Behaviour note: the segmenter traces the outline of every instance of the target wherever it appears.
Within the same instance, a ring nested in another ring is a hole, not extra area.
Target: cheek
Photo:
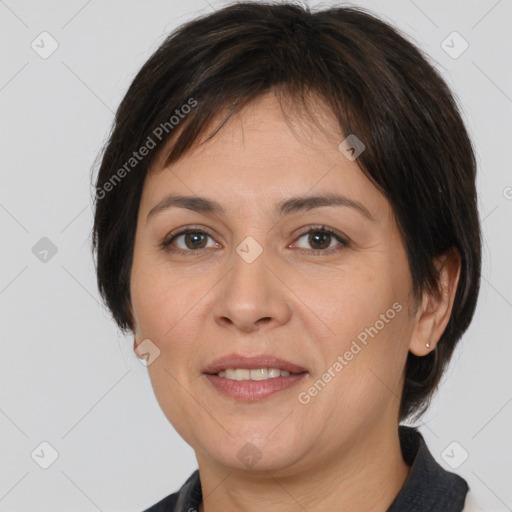
[[[172,361],[167,357],[169,353],[162,353],[161,357],[148,366],[148,372],[155,397],[162,411],[172,426],[187,443],[194,446],[198,443],[194,425],[205,412],[201,403],[201,396],[195,396],[192,384],[187,381],[188,374],[180,372],[171,365]],[[173,355],[174,360],[179,359],[179,355]]]
[[[391,272],[387,274],[384,267],[378,276],[368,281],[358,281],[357,288],[348,300],[344,301],[345,309],[339,313],[334,331],[343,333],[343,354],[357,373],[357,378],[369,386],[377,383],[381,380],[380,386],[394,389],[406,355],[408,325],[407,306],[404,301],[405,295],[398,290],[390,280]]]
[[[194,418],[200,413],[197,400],[191,399],[192,382],[197,376],[197,369],[192,366],[197,349],[192,342],[196,337],[192,331],[202,324],[199,320],[193,305],[197,303],[202,294],[197,291],[195,286],[187,288],[177,279],[161,268],[147,266],[137,266],[135,259],[131,285],[132,303],[139,341],[148,337],[160,350],[159,356],[148,367],[148,373],[155,396],[164,414],[180,435],[190,444],[197,442],[190,427],[190,418]]]
[[[184,296],[190,291],[185,287],[181,286],[176,277],[160,264],[156,264],[153,258],[146,256],[142,250],[134,253],[130,287],[132,305],[135,319],[142,334],[149,337],[150,334],[157,338],[162,338],[184,313],[185,303]]]
[[[403,372],[407,351],[400,342],[403,329],[402,322],[397,316],[377,334],[368,334],[365,345],[355,336],[348,336],[343,343],[337,343],[337,349],[333,349],[326,368],[327,373],[330,369],[335,376],[311,403],[317,415],[329,417],[326,421],[339,436],[339,428],[346,432],[363,431],[379,423],[387,413],[398,408],[402,389]],[[364,425],[360,424],[364,417]],[[335,362],[340,363],[334,367]],[[403,309],[398,315],[403,314]]]
[[[328,276],[321,287],[317,282],[311,285],[309,296],[315,298],[315,305],[321,317],[334,333],[341,335],[345,338],[354,337],[377,322],[381,324],[380,315],[391,309],[388,317],[394,316],[393,304],[400,301],[402,295],[399,288],[395,283],[392,269],[383,260],[377,263],[368,260],[350,265],[346,269],[339,269]]]
[[[204,277],[195,277],[187,276],[165,268],[161,265],[148,264],[144,265],[142,260],[134,259],[131,286],[132,307],[136,324],[136,329],[138,341],[148,338],[159,348],[162,361],[166,368],[172,369],[173,373],[191,371],[188,365],[192,365],[194,360],[194,340],[200,339],[199,332],[204,324],[204,313],[202,307],[206,287]]]
[[[409,320],[407,316],[407,289],[397,286],[393,269],[381,264],[373,270],[368,264],[365,267],[346,275],[330,286],[327,293],[323,295],[322,318],[332,331],[323,341],[322,348],[326,370],[331,368],[337,382],[333,387],[333,399],[337,403],[343,403],[351,410],[366,414],[374,408],[380,408],[401,393],[401,376],[407,354]],[[334,367],[337,360],[339,364]]]

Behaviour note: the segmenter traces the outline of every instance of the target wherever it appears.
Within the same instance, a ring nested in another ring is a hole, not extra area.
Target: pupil
[[[198,233],[194,233],[190,234],[190,233],[186,235],[186,241],[191,240],[197,241],[198,238],[204,237],[204,235]],[[194,249],[195,248],[202,247],[204,244],[200,246],[200,245],[193,242],[192,243],[190,247],[188,243],[187,242],[187,247]]]
[[[310,243],[315,244],[317,243],[317,239],[322,238],[327,239],[327,243],[319,244],[322,246],[319,248],[325,248],[329,246],[329,242],[330,234],[317,232],[317,234],[311,234],[310,237]]]

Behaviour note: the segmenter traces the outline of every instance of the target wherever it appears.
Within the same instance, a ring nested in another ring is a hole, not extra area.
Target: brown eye
[[[202,249],[207,248],[207,239],[212,237],[204,231],[188,229],[189,230],[184,230],[172,236],[164,241],[161,245],[166,250],[170,252],[177,252],[182,254],[195,252]]]
[[[189,232],[182,235],[185,244],[187,248],[192,250],[205,247],[205,243],[207,235],[203,233],[197,232]]]
[[[312,244],[313,248],[318,249],[326,249],[329,247],[332,237],[331,233],[321,232],[311,232],[308,237],[308,243]]]
[[[307,243],[312,249],[314,253],[330,252],[331,242],[336,241],[343,247],[348,247],[349,245],[348,241],[344,239],[341,235],[328,228],[322,227],[311,229],[300,236],[298,240],[307,236]]]
[[[203,252],[200,250],[208,248],[207,243],[208,238],[213,239],[210,234],[202,230],[186,229],[169,237],[159,245],[167,251],[173,253],[178,253],[186,255]],[[336,251],[349,246],[349,242],[338,233],[331,229],[322,226],[311,229],[299,236],[298,240],[307,237],[307,245],[310,247],[300,247],[316,254],[328,253],[332,250]],[[210,248],[220,246],[215,241]],[[331,246],[333,242],[338,242],[338,248],[335,243],[333,247]]]

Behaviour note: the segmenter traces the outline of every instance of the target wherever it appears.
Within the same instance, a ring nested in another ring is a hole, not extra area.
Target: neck
[[[323,458],[321,464],[311,464],[305,469],[306,464],[301,460],[301,469],[293,470],[290,466],[285,472],[273,471],[248,471],[228,470],[220,468],[209,460],[198,457],[199,471],[203,493],[203,500],[198,512],[223,512],[227,510],[242,510],[246,512],[259,512],[263,510],[270,512],[296,512],[299,506],[309,512],[325,512],[325,510],[342,510],[346,512],[381,512],[389,507],[401,489],[409,473],[410,468],[403,459],[398,436],[398,430],[395,426],[392,431],[371,436],[365,433],[364,437],[352,441],[338,451],[332,451],[328,459]]]

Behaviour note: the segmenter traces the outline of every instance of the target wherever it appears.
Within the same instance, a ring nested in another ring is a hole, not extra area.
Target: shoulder
[[[177,492],[170,494],[142,512],[187,512],[190,510],[198,510],[200,504],[202,499],[202,490],[199,475],[199,471],[195,470]]]
[[[143,511],[144,512],[174,512],[175,510],[177,499],[178,499],[179,491],[167,496],[161,500]]]

